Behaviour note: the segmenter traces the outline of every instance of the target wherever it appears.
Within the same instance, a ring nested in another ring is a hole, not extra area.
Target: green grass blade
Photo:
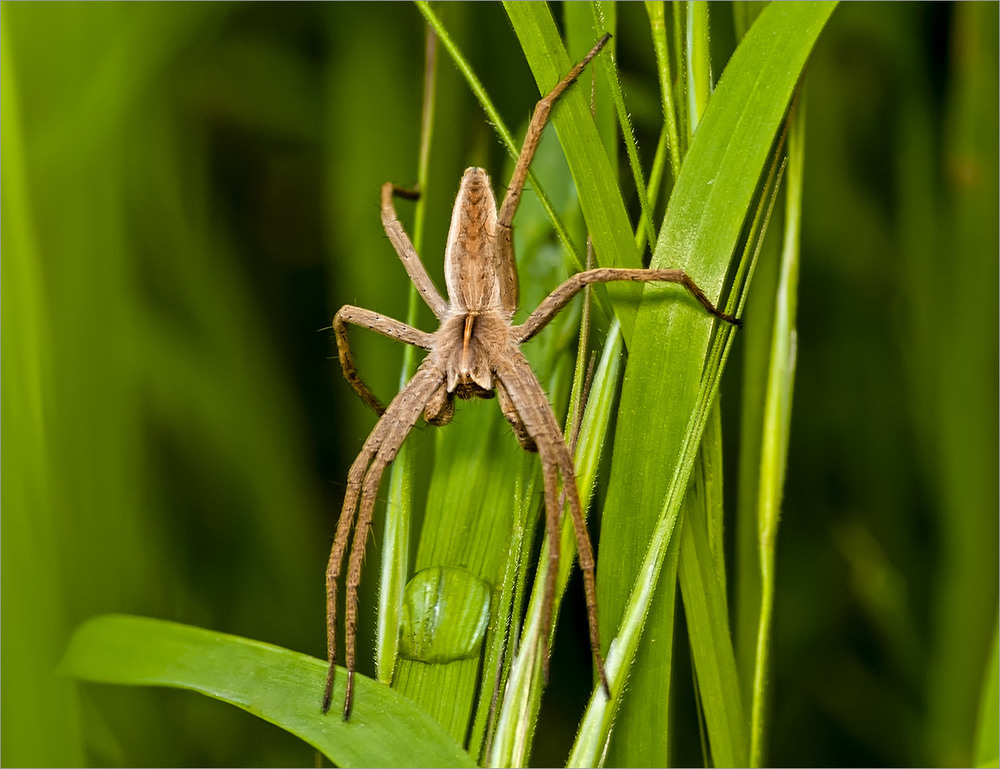
[[[1000,649],[998,645],[1000,641],[1000,625],[995,625],[990,654],[983,675],[975,742],[972,753],[974,765],[996,767],[1000,761],[1000,697]]]
[[[763,167],[797,81],[814,42],[833,9],[832,4],[776,4],[766,9],[731,59],[715,91],[690,148],[672,196],[652,264],[685,268],[713,300],[718,298]],[[603,638],[613,637],[654,529],[672,476],[682,489],[687,479],[674,476],[696,399],[713,324],[681,291],[657,286],[646,291],[626,372],[600,549],[598,585]],[[666,724],[667,704],[662,682],[669,674],[645,644],[629,686],[629,697],[623,708],[623,724],[642,723],[635,710],[656,711],[651,723]],[[620,744],[624,752],[612,754],[613,763],[660,764],[666,761],[662,725],[658,733],[627,732]],[[672,581],[665,585],[650,621],[657,648],[669,649],[672,619]],[[666,548],[668,537],[657,539]]]
[[[717,403],[709,419],[693,474],[691,490],[685,498],[680,546],[679,578],[698,687],[711,753],[711,766],[741,766],[747,764],[748,748],[745,715],[729,626],[722,532],[722,434],[719,408]]]
[[[756,666],[757,640],[761,600],[760,559],[758,553],[758,497],[768,366],[770,361],[774,319],[774,297],[777,291],[779,262],[778,237],[764,237],[760,245],[762,254],[755,272],[754,287],[744,314],[745,330],[740,339],[744,345],[740,431],[739,485],[737,496],[734,595],[734,644],[736,648],[737,667],[742,679],[741,691],[743,702],[750,703],[752,698],[754,670]]]
[[[680,144],[676,110],[673,95],[673,80],[670,65],[665,17],[665,3],[651,0],[645,3],[657,62],[657,69],[659,76],[662,108],[671,168],[671,178],[676,180],[680,170]]]
[[[8,7],[2,7],[3,25],[0,25],[2,152],[2,273],[2,378],[0,382],[4,436],[9,445],[18,447],[3,454],[2,523],[2,570],[4,615],[6,623],[3,647],[4,684],[3,703],[4,762],[10,765],[72,765],[84,762],[80,732],[78,700],[71,684],[51,677],[51,667],[59,652],[55,646],[66,631],[58,564],[58,508],[49,489],[58,483],[52,471],[51,426],[51,342],[43,263],[37,241],[24,150],[19,86],[9,44]],[[59,732],[59,740],[50,739],[52,731]],[[53,712],[52,701],[62,704]]]
[[[498,610],[494,612],[496,631],[491,633],[483,665],[482,687],[469,748],[472,755],[487,756],[494,750],[500,703],[500,693],[508,691],[507,683],[514,655],[514,641],[517,629],[512,618],[522,617],[527,583],[527,573],[533,539],[532,534],[538,511],[537,500],[533,500],[538,471],[530,456],[526,454],[522,457],[521,471],[515,490],[514,518],[502,581],[496,593]]]
[[[776,541],[787,456],[793,386],[796,358],[796,319],[804,161],[804,111],[800,100],[789,129],[787,178],[783,246],[775,303],[775,312],[763,419],[761,456],[757,511],[761,598],[756,647],[752,701],[750,766],[760,766],[763,762],[766,703],[766,683],[768,679],[770,636],[775,588]]]
[[[344,722],[335,708],[328,715],[321,714],[319,697],[325,678],[326,662],[282,648],[234,636],[164,621],[124,615],[106,615],[86,621],[75,633],[61,665],[64,673],[84,681],[126,685],[165,686],[192,690],[239,707],[300,737],[340,766],[474,766],[472,759],[426,713],[388,688],[360,675],[356,680],[357,698],[350,722]],[[346,672],[340,670],[333,700],[342,701]]]
[[[515,483],[521,460],[503,429],[504,424],[493,402],[472,402],[460,404],[461,411],[454,422],[435,434],[435,466],[428,493],[423,527],[416,557],[414,579],[420,578],[421,571],[434,567],[463,567],[471,577],[467,584],[456,586],[461,593],[477,584],[500,585],[503,580],[514,506]],[[400,658],[395,686],[435,717],[457,739],[464,741],[475,704],[480,668],[479,658],[463,657],[449,661],[414,658]],[[491,606],[490,633],[502,632],[500,606]],[[466,601],[466,596],[450,592],[440,595],[439,606]],[[474,632],[471,626],[451,632]]]
[[[707,3],[689,2],[687,6],[687,32],[688,116],[689,131],[693,135],[708,103],[713,86],[709,36],[709,15]]]

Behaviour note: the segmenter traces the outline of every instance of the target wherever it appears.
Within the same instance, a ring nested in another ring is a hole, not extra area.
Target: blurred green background
[[[94,613],[130,612],[190,623],[324,656],[323,572],[349,464],[375,420],[342,379],[328,326],[335,310],[346,302],[405,317],[407,280],[378,222],[378,189],[385,180],[409,185],[416,177],[424,34],[423,19],[409,4],[2,4],[2,418],[3,764],[288,765],[313,763],[310,747],[234,708],[187,693],[73,685],[51,673],[74,626]],[[845,4],[835,12],[810,63],[797,379],[778,569],[770,762],[781,765],[967,764],[984,665],[998,622],[998,103],[997,4]],[[441,58],[424,257],[437,281],[451,198],[465,165],[502,169],[504,153],[448,60]],[[500,5],[458,3],[439,11],[508,123],[523,128],[538,93]],[[648,165],[659,129],[659,96],[645,10],[634,4],[619,7],[618,57],[630,109]],[[589,663],[585,634],[559,635],[535,760],[561,762],[581,710],[578,670]],[[364,378],[384,398],[398,386],[401,348],[358,332],[355,349]],[[711,14],[717,76],[732,48],[732,10],[719,4]],[[738,430],[739,370],[733,367],[722,392],[729,435]],[[678,755],[698,761],[697,729]],[[568,606],[563,623],[582,626],[581,607]]]

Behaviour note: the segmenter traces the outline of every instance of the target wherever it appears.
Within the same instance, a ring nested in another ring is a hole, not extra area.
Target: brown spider
[[[712,315],[738,326],[738,320],[718,310],[683,270],[596,268],[574,275],[553,291],[520,326],[510,323],[518,305],[518,283],[512,243],[512,224],[531,162],[553,104],[611,37],[606,34],[552,91],[537,103],[508,190],[498,211],[486,171],[476,167],[465,170],[453,211],[444,260],[448,301],[438,292],[396,215],[392,197],[416,198],[416,193],[386,183],[381,190],[381,217],[385,230],[416,289],[441,323],[433,335],[361,307],[343,306],[332,321],[345,378],[363,400],[381,416],[349,471],[346,494],[326,574],[329,669],[323,701],[323,713],[330,709],[335,672],[337,584],[360,497],[360,509],[348,567],[346,610],[346,664],[348,675],[344,706],[345,721],[351,713],[354,679],[358,589],[364,550],[381,477],[422,413],[428,424],[442,426],[452,419],[455,395],[463,399],[496,397],[522,448],[539,453],[543,472],[547,532],[550,544],[542,613],[543,645],[551,627],[555,580],[560,557],[558,473],[561,477],[572,518],[585,588],[591,646],[598,674],[606,692],[608,688],[600,647],[596,610],[595,561],[579,498],[572,457],[545,393],[519,346],[536,335],[585,285],[614,281],[662,281],[682,284]],[[385,409],[358,376],[346,335],[349,323],[429,351],[412,378]],[[543,648],[543,664],[547,670],[548,650]]]

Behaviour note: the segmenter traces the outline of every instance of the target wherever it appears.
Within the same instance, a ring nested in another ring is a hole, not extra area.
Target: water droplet
[[[477,656],[488,623],[491,592],[490,586],[471,572],[461,567],[432,567],[416,573],[406,586],[404,593],[400,633],[400,653],[402,657],[429,663],[442,663]]]

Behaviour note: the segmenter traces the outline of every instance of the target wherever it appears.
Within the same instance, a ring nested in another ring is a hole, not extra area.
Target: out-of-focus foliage
[[[72,628],[94,613],[129,612],[189,623],[324,656],[323,570],[348,466],[373,421],[340,376],[327,330],[333,311],[348,302],[404,317],[408,282],[378,222],[378,187],[387,180],[410,184],[416,173],[424,29],[419,11],[405,4],[3,4],[2,8],[2,412],[3,764],[288,765],[313,762],[309,746],[247,714],[187,693],[72,685],[50,675]],[[984,671],[997,621],[998,227],[997,5],[988,4],[845,4],[834,13],[810,62],[795,399],[778,556],[769,761],[777,765],[961,764],[971,761]],[[437,280],[451,197],[464,166],[480,163],[502,177],[504,154],[455,71],[442,60],[424,251]],[[522,126],[538,93],[501,7],[446,3],[439,11],[509,124]],[[576,584],[568,591],[534,753],[537,764],[563,761],[582,707],[589,653]],[[618,61],[644,161],[650,163],[662,118],[646,11],[639,4],[619,6]],[[400,349],[360,332],[353,337],[363,376],[383,398],[398,385]],[[721,73],[735,37],[729,7],[711,6],[713,65]],[[696,721],[681,701],[676,718],[691,718],[690,740],[673,743],[677,763],[700,763]],[[723,431],[737,436],[738,367],[723,391]],[[366,580],[361,607],[372,617],[375,584]],[[371,648],[374,619],[362,623],[359,649]],[[414,444],[431,448],[423,429]]]

